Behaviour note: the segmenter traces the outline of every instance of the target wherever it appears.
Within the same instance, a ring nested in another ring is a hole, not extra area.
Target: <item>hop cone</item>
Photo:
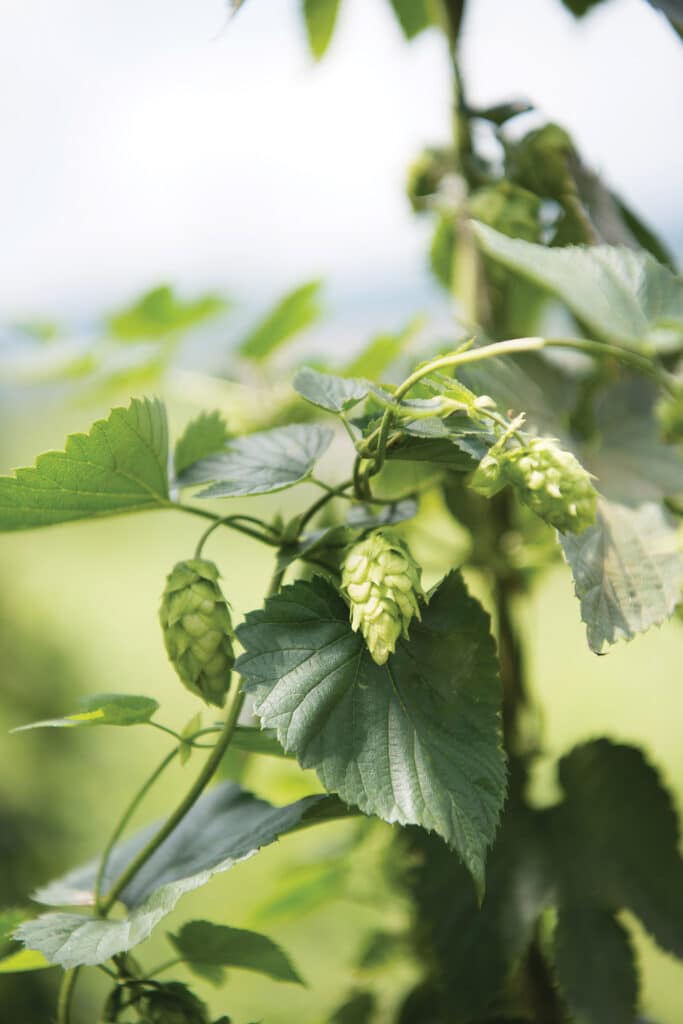
[[[221,708],[224,704],[234,660],[232,640],[233,631],[229,608],[218,584],[219,571],[213,562],[196,559],[178,563],[168,577],[160,608],[160,617],[166,650],[179,676],[188,689],[209,703]]]
[[[552,438],[534,438],[526,445],[500,452],[491,451],[480,463],[472,478],[471,487],[488,497],[500,490],[507,483],[513,484],[522,500],[538,515],[561,532],[579,533],[595,522],[597,503],[597,493],[591,481],[591,476],[581,465],[572,453],[560,448]]]
[[[342,589],[349,601],[351,612],[351,624],[354,631],[361,630],[373,660],[379,665],[383,665],[394,651],[400,635],[407,637],[409,624],[414,616],[420,618],[418,599],[424,596],[420,581],[420,569],[402,540],[390,530],[376,531],[371,536],[355,545],[347,552],[342,568]]]

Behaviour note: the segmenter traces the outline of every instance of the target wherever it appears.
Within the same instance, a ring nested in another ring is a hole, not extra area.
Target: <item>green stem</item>
[[[80,967],[76,967],[66,971],[63,976],[59,992],[57,1008],[57,1019],[56,1024],[69,1024],[71,1013],[71,1009],[75,987],[80,969]]]
[[[179,753],[181,748],[179,745],[169,752],[163,759],[151,775],[147,779],[135,795],[122,815],[107,844],[101,858],[94,889],[95,903],[95,909],[98,914],[104,912],[101,897],[102,886],[112,851],[133,816],[149,791],[165,770]]]
[[[308,523],[328,502],[336,497],[343,496],[343,492],[353,485],[354,480],[348,480],[337,486],[326,488],[325,493],[311,505],[301,518],[298,533],[300,534]]]
[[[233,515],[225,517],[212,517],[214,521],[201,535],[196,548],[194,557],[199,560],[204,545],[209,536],[220,526],[226,526],[271,546],[278,546],[279,540],[274,529],[255,517],[240,515]],[[180,506],[188,511],[204,515],[203,510],[198,510],[191,506]],[[244,524],[246,522],[256,523],[261,529],[256,530]],[[272,536],[266,536],[261,530],[267,530]]]
[[[197,778],[181,802],[163,825],[130,863],[115,882],[101,903],[100,912],[102,916],[106,916],[114,905],[120,894],[189,812],[213,777],[230,743],[243,702],[243,694],[241,690],[241,677],[235,675],[228,695],[226,710],[226,718],[218,740]]]

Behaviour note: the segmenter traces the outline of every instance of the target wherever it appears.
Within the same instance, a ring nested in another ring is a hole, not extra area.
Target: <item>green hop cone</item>
[[[350,604],[352,629],[362,632],[373,660],[379,665],[383,665],[394,651],[400,636],[407,637],[410,623],[414,616],[420,619],[419,599],[424,597],[420,579],[420,569],[404,542],[391,530],[380,530],[350,548],[343,562],[341,587]]]
[[[187,688],[208,703],[220,707],[224,705],[234,661],[233,630],[229,608],[218,583],[219,571],[213,562],[197,559],[177,563],[167,579],[160,608],[160,617],[166,650],[180,678]]]
[[[471,480],[471,488],[489,498],[509,482],[515,488],[521,500],[531,508],[536,514],[561,532],[580,533],[595,522],[597,507],[597,494],[590,475],[571,452],[563,450],[553,438],[541,437],[532,439],[526,444],[512,449],[492,450],[480,463]]]

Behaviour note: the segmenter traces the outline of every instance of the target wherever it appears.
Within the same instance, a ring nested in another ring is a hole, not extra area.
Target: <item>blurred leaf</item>
[[[650,4],[657,9],[663,12],[680,35],[683,35],[683,4],[682,0],[649,0]]]
[[[111,334],[120,341],[127,341],[166,336],[177,331],[188,329],[225,311],[229,305],[225,299],[216,295],[208,294],[193,301],[185,302],[177,296],[171,287],[164,285],[145,293],[131,306],[107,318],[107,325]]]
[[[223,449],[228,441],[229,433],[223,417],[217,410],[211,413],[203,412],[188,424],[175,446],[174,468],[177,476],[196,462]]]
[[[595,432],[601,442],[597,445],[587,444],[581,454],[586,466],[597,478],[596,485],[602,494],[610,500],[629,506],[639,505],[647,501],[658,501],[683,494],[683,458],[678,448],[662,442],[653,410],[657,396],[656,389],[641,378],[633,377],[601,391],[594,406]]]
[[[438,217],[431,243],[429,253],[431,270],[439,283],[450,293],[453,285],[453,257],[456,238],[453,218],[442,214]]]
[[[313,912],[337,898],[345,885],[349,874],[349,865],[347,861],[338,858],[301,865],[288,869],[286,874],[278,878],[274,896],[259,906],[254,915],[256,921],[274,921],[298,919],[307,913]]]
[[[305,399],[315,405],[328,411],[340,413],[351,408],[366,397],[370,386],[367,381],[348,377],[342,377],[320,372],[309,367],[305,367],[297,372],[293,382],[294,389]]]
[[[372,339],[344,368],[344,374],[353,377],[366,377],[373,381],[379,381],[382,375],[402,353],[407,346],[412,342],[423,323],[422,317],[417,317],[411,320],[400,332],[381,334]]]
[[[256,932],[220,925],[205,921],[192,921],[184,924],[178,934],[168,936],[175,949],[191,968],[193,964],[227,967],[236,967],[258,972],[280,981],[304,984],[300,976],[283,950],[274,942],[266,936]]]
[[[27,949],[23,949],[9,955],[0,960],[0,974],[21,973],[44,969],[54,966],[39,952]]]
[[[659,238],[619,196],[613,194],[613,198],[619,209],[622,218],[626,226],[638,243],[652,254],[656,260],[668,267],[675,273],[676,269],[675,261],[667,248]]]
[[[588,12],[603,2],[605,0],[562,0],[565,7],[573,14],[577,17],[582,17]]]
[[[483,119],[489,121],[497,126],[501,126],[511,119],[522,114],[533,111],[534,108],[532,104],[525,100],[517,100],[505,102],[484,108],[475,108],[470,110],[471,116]]]
[[[559,297],[578,319],[589,326],[595,337],[632,348],[650,347],[665,352],[683,345],[683,281],[653,259],[649,253],[605,246],[550,248],[510,238],[482,224],[474,222],[474,230],[482,248],[486,254]]]
[[[13,329],[30,338],[35,341],[44,342],[48,342],[53,340],[59,335],[60,331],[59,324],[53,321],[45,320],[33,320],[29,321],[23,321],[12,325]]]
[[[397,19],[406,38],[410,40],[427,28],[435,24],[435,17],[437,10],[433,0],[389,0]]]
[[[340,0],[303,0],[303,11],[310,49],[315,59],[320,60],[324,55],[331,41],[334,31],[340,4]]]
[[[39,721],[18,727],[11,731],[15,733],[38,728],[55,727],[59,728],[81,726],[105,725],[128,726],[147,723],[159,707],[159,703],[151,698],[126,694],[103,694],[88,695],[80,701],[83,710],[64,717]]]
[[[118,919],[105,919],[68,912],[51,913],[21,924],[14,935],[29,948],[39,950],[51,961],[67,968],[81,964],[98,964],[144,941],[163,917],[173,909],[182,895],[207,883],[214,873],[224,872],[278,838],[309,823],[345,813],[338,800],[316,795],[278,809],[256,798],[233,783],[222,783],[201,797],[188,814],[124,889],[120,897],[128,912]],[[93,888],[99,865],[97,859],[38,890],[34,899],[52,905],[93,905]],[[105,892],[160,827],[156,824],[115,847],[109,860],[103,887]]]
[[[332,431],[317,424],[292,424],[264,432],[248,435],[230,442],[225,451],[203,459],[191,466],[179,479],[179,484],[184,487],[215,480],[212,485],[198,494],[200,498],[232,497],[268,493],[291,487],[309,477],[317,460],[326,451],[333,437]]]
[[[488,616],[468,594],[459,576],[453,572],[442,581],[423,613],[423,622],[412,622],[410,642],[400,641],[396,653],[381,667],[373,662],[362,638],[351,630],[347,606],[334,588],[320,578],[298,582],[266,601],[265,609],[251,612],[237,634],[245,649],[237,664],[263,724],[276,726],[283,748],[294,751],[303,768],[315,768],[324,786],[363,811],[391,822],[422,825],[443,835],[462,857],[480,893],[483,889],[486,849],[493,839],[505,791],[505,767],[499,744],[499,686],[494,644],[490,634]]]
[[[454,855],[438,838],[419,832],[407,833],[405,839],[416,863],[407,880],[417,912],[418,952],[428,966],[428,980],[443,1011],[437,1020],[487,1021],[500,1000],[507,980],[518,963],[522,961],[533,936],[538,917],[551,898],[551,881],[546,870],[542,830],[535,814],[523,805],[518,798],[506,806],[500,830],[489,856],[487,867],[487,890],[481,908],[477,903],[465,870]]]
[[[638,998],[638,983],[634,954],[628,934],[609,912],[599,908],[582,905],[580,901],[561,907],[554,935],[556,969],[560,987],[574,1018],[581,1024],[604,1024],[608,1021],[635,1021]]]
[[[406,935],[382,931],[374,931],[368,937],[361,951],[356,964],[358,969],[370,971],[379,968],[383,968],[395,961],[409,955],[411,951],[409,942]]]
[[[661,947],[679,957],[683,957],[683,860],[679,852],[679,826],[673,802],[658,775],[639,749],[601,739],[578,746],[559,762],[559,777],[565,796],[565,802],[545,813],[553,835],[552,850],[560,887],[559,907],[573,907],[579,901],[606,910],[628,909],[636,915]]]
[[[14,477],[0,477],[0,531],[25,529],[82,519],[163,506],[168,503],[168,441],[165,408],[159,400],[132,399],[128,408],[115,408],[106,420],[96,421],[88,434],[73,434],[67,439],[65,452],[49,452],[39,456],[34,468],[17,469]]]
[[[377,1006],[376,998],[372,992],[356,992],[333,1012],[329,1020],[329,1024],[372,1024]]]
[[[250,332],[237,348],[239,355],[255,362],[262,362],[272,354],[294,335],[301,332],[320,319],[321,313],[319,298],[322,282],[317,280],[299,287],[283,297],[275,306]]]
[[[596,524],[578,535],[562,534],[559,538],[574,578],[575,592],[581,603],[581,616],[586,625],[589,646],[598,654],[606,644],[613,644],[620,638],[628,640],[667,619],[680,601],[683,582],[683,563],[676,524],[659,504],[647,503],[633,508],[601,499]]]

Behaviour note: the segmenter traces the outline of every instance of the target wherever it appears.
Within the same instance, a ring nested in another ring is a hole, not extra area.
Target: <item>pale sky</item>
[[[448,139],[449,75],[442,40],[432,31],[407,46],[393,21],[386,0],[345,0],[337,37],[324,64],[314,67],[304,44],[296,0],[250,0],[228,26],[224,0],[0,0],[0,221],[3,238],[0,283],[0,320],[50,314],[88,316],[118,304],[163,279],[189,292],[214,287],[234,295],[271,296],[309,277],[326,276],[335,294],[389,305],[398,291],[404,305],[425,294],[425,227],[411,214],[402,192],[407,164],[424,144]],[[577,25],[555,0],[472,0],[463,43],[463,61],[473,101],[487,102],[525,95],[570,129],[589,160],[676,245],[681,241],[683,46],[664,20],[643,0],[612,0]]]

